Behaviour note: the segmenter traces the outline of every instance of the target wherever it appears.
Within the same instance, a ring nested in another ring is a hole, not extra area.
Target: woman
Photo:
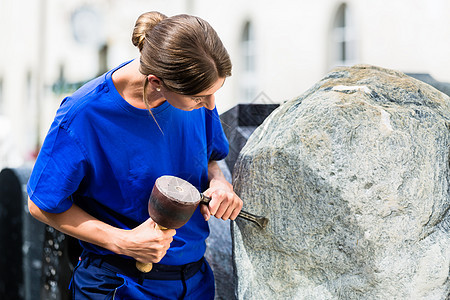
[[[133,31],[132,42],[140,50],[140,58],[123,64],[88,83],[62,102],[40,152],[28,184],[29,210],[35,218],[63,232],[79,239],[83,250],[72,278],[71,287],[74,299],[214,299],[214,282],[211,270],[204,258],[205,240],[209,233],[207,221],[211,216],[224,219],[235,219],[242,207],[242,202],[225,179],[216,162],[226,156],[228,147],[215,107],[214,95],[223,85],[226,77],[231,75],[231,63],[227,52],[213,28],[201,18],[185,15],[167,17],[157,12],[150,12],[139,16]],[[155,180],[162,175],[172,175],[184,178],[213,199],[208,206],[201,205],[186,225],[176,230],[159,230],[148,215],[147,204]],[[135,261],[154,264],[152,272],[144,273],[136,269]]]

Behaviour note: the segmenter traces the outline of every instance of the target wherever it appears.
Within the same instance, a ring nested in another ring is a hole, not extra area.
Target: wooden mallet
[[[169,229],[177,229],[186,224],[193,214],[200,203],[208,204],[212,198],[203,195],[190,183],[180,178],[173,176],[166,175],[158,178],[155,182],[148,204],[148,209],[151,219],[154,220],[158,228],[162,230]],[[255,223],[260,227],[264,229],[267,225],[268,219],[264,217],[254,215],[244,211],[241,211],[238,216]],[[148,273],[152,268],[152,263],[145,264],[137,261],[135,266],[142,272]]]

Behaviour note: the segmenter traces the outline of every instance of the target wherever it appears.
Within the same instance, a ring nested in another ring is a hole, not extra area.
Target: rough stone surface
[[[232,224],[233,251],[237,299],[447,299],[450,293],[449,271],[450,267],[450,172],[449,159],[450,137],[450,98],[430,86],[396,71],[365,65],[358,65],[351,68],[337,68],[300,97],[287,102],[272,113],[250,138],[241,152],[234,170],[234,188],[244,201],[244,208],[250,212],[269,217],[268,229],[262,230],[250,223],[239,220]]]

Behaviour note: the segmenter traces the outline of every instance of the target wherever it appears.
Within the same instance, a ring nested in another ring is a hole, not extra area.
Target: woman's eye
[[[200,103],[203,99],[204,98],[198,97],[192,97],[192,100],[198,103],[199,101]]]

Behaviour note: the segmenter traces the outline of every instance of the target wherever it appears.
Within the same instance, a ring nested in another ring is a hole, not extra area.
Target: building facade
[[[238,103],[262,102],[267,103],[279,103],[303,93],[335,66],[365,63],[412,73],[429,73],[437,80],[450,82],[450,0],[331,0],[309,1],[282,0],[278,1],[258,0],[239,1],[195,0],[125,0],[0,0],[0,137],[0,168],[18,166],[25,163],[32,163],[61,100],[86,81],[127,60],[137,57],[138,53],[131,43],[131,32],[138,14],[155,9],[168,15],[187,13],[197,15],[209,21],[222,39],[233,61],[233,74],[216,96],[219,112],[224,112]]]

